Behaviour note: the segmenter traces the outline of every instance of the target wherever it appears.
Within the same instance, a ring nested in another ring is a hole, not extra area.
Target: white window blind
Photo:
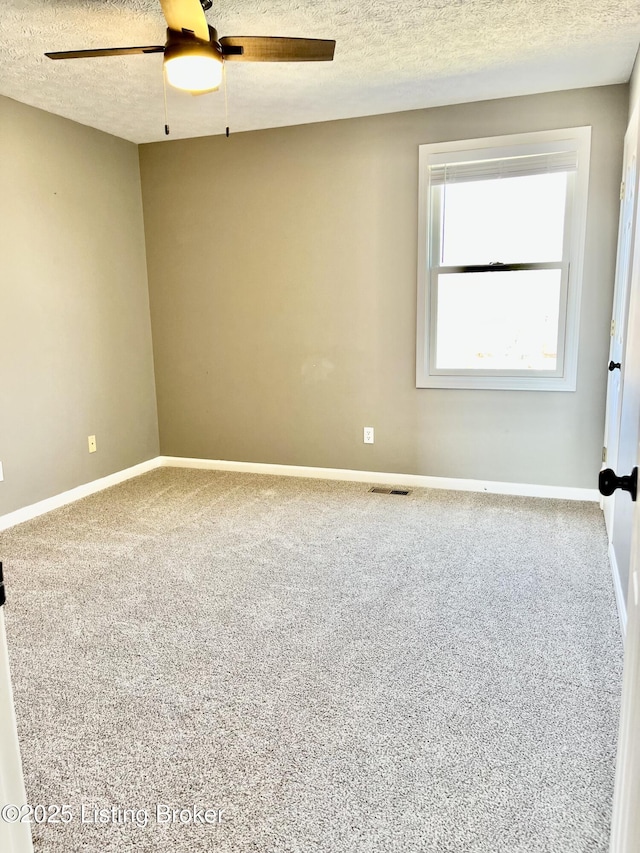
[[[429,166],[429,179],[432,186],[474,181],[563,172],[574,172],[577,167],[577,150],[567,150],[534,155],[516,156],[508,158],[498,158],[483,160],[469,160],[461,162],[446,162]]]

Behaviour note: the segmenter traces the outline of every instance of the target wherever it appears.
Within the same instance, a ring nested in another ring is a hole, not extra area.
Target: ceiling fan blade
[[[210,41],[209,29],[200,0],[160,0],[161,7],[168,26],[171,30],[178,32],[186,30],[194,34],[196,38],[206,41]]]
[[[74,51],[52,52],[44,53],[47,57],[54,60],[80,58],[89,58],[111,56],[119,56],[137,54],[161,53],[165,50],[164,46],[142,46],[140,47],[129,47],[115,48],[95,49]]]
[[[334,59],[335,41],[331,40],[279,37],[224,37],[219,40],[222,47],[224,60],[233,61],[252,61],[265,62],[330,61]]]

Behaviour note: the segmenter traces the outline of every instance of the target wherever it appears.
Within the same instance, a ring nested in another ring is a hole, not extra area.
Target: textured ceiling
[[[350,2],[346,0],[216,0],[206,19],[222,35],[273,35],[336,39],[334,62],[285,64],[231,63],[227,66],[229,117],[232,132],[342,118],[539,92],[628,81],[640,39],[640,3],[636,0],[415,0]],[[47,51],[165,43],[165,23],[158,0],[2,0],[0,7],[0,94],[137,142],[165,139],[161,54],[53,62],[42,56]],[[170,89],[168,105],[172,139],[225,132],[225,113],[223,92],[194,97]]]

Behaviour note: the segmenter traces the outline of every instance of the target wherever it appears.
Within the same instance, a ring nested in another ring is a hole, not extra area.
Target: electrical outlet
[[[374,427],[364,427],[364,432],[363,439],[364,443],[374,444]]]
[[[3,466],[1,460],[0,463],[0,482],[3,481],[4,477],[3,476]]]
[[[96,452],[97,448],[96,443],[96,436],[94,435],[90,435],[92,436],[88,436],[88,445],[89,453],[93,453]]]

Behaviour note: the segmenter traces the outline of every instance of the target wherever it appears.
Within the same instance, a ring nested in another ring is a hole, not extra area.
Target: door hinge
[[[0,561],[0,607],[5,604],[6,598],[3,575],[2,564]]]
[[[602,461],[603,463],[606,462],[607,456],[607,449],[608,448],[604,447],[602,449]]]
[[[620,201],[624,200],[625,196],[625,182],[624,179],[621,183],[620,188]]]
[[[614,337],[615,333],[615,320],[613,320],[611,321],[611,325],[610,336],[613,337]]]

